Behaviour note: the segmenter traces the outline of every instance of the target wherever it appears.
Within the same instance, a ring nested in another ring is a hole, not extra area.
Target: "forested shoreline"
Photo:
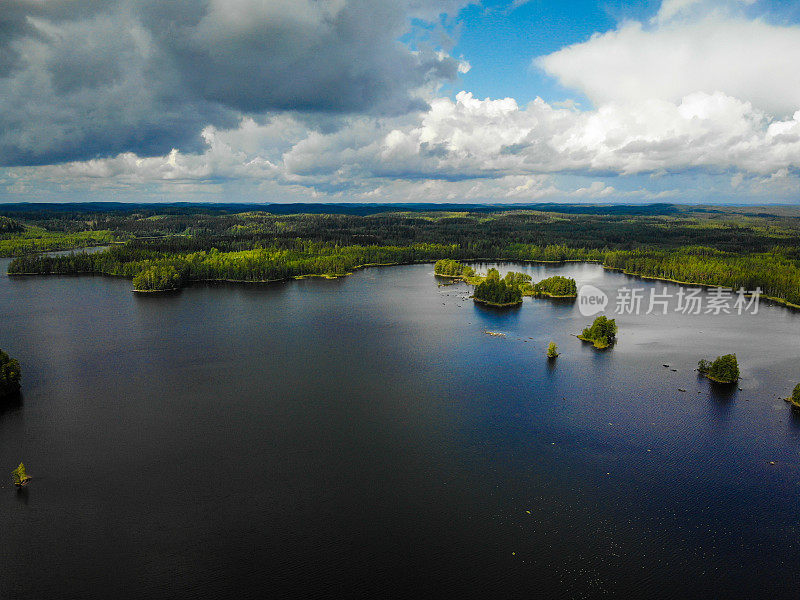
[[[376,215],[275,215],[260,213],[212,214],[173,214],[153,208],[153,214],[68,214],[43,212],[40,219],[28,221],[15,217],[0,236],[0,248],[28,249],[10,263],[8,274],[97,274],[126,277],[134,281],[134,288],[146,291],[176,289],[195,281],[220,280],[250,282],[274,281],[306,276],[343,276],[365,265],[434,262],[443,259],[466,261],[595,262],[630,274],[694,284],[713,285],[749,290],[761,289],[764,295],[800,306],[800,217],[707,215],[667,216],[581,215],[512,211],[497,213],[383,213]],[[32,252],[106,243],[117,242],[106,251],[53,257]],[[575,293],[572,289],[553,288],[553,292]]]

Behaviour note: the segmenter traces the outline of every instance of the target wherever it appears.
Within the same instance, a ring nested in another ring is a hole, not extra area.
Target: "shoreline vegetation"
[[[800,308],[800,213],[763,210],[749,212],[731,207],[697,208],[659,205],[625,213],[602,207],[592,207],[593,215],[526,210],[490,210],[471,212],[401,210],[374,214],[275,214],[253,210],[238,212],[225,208],[139,205],[109,209],[94,206],[17,208],[0,206],[0,255],[17,256],[9,265],[8,274],[99,274],[147,281],[138,291],[179,288],[200,281],[269,282],[302,277],[340,277],[366,265],[410,264],[445,259],[455,261],[501,261],[555,264],[570,262],[594,263],[633,276],[690,285],[762,291],[762,298],[793,308]],[[82,254],[46,258],[33,253],[100,245],[112,246],[87,258]],[[573,293],[541,288],[536,297],[571,297]],[[454,273],[436,273],[452,279]]]

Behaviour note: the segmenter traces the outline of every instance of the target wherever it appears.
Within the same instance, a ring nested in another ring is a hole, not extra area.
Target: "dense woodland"
[[[18,233],[24,231],[25,227],[21,224],[7,217],[0,216],[0,234],[9,234]]]
[[[362,265],[450,260],[593,261],[634,274],[750,290],[760,286],[764,294],[800,305],[800,213],[791,210],[693,209],[664,206],[636,208],[626,212],[624,207],[592,207],[589,213],[562,211],[477,209],[473,212],[431,211],[380,212],[373,214],[275,214],[232,207],[139,206],[109,210],[96,205],[43,208],[0,206],[0,214],[25,228],[0,229],[0,255],[21,257],[11,263],[9,273],[97,273],[135,278],[137,289],[171,289],[194,281],[211,280],[266,281],[304,275],[343,275]],[[34,252],[113,244],[112,249],[89,256],[37,257]]]

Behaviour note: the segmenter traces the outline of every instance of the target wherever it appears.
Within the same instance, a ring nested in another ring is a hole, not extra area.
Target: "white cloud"
[[[412,118],[349,117],[335,131],[323,132],[281,113],[262,125],[245,118],[235,130],[221,131],[209,127],[202,133],[209,147],[203,154],[185,154],[175,150],[162,157],[143,158],[127,152],[115,157],[29,169],[25,172],[53,181],[108,181],[118,185],[236,181],[263,183],[338,197],[374,199],[378,189],[387,197],[411,199],[434,193],[442,198],[528,200],[554,196],[596,198],[624,195],[622,188],[600,180],[607,177],[657,175],[653,181],[675,173],[701,169],[709,173],[729,173],[730,189],[745,191],[744,179],[774,182],[771,177],[780,177],[784,187],[795,184],[794,172],[800,170],[800,110],[788,120],[772,120],[749,103],[721,94],[692,93],[677,103],[655,99],[633,103],[608,103],[596,110],[584,112],[569,108],[555,108],[539,99],[521,108],[513,98],[480,100],[463,91],[455,99],[437,98],[428,111]],[[588,181],[567,189],[555,187],[553,176],[589,177]]]
[[[693,12],[691,18],[681,18],[681,11],[699,3],[686,0],[669,0],[663,4],[657,22],[650,26],[635,22],[626,22],[616,29],[536,59],[533,63],[558,79],[562,85],[581,91],[598,106],[608,102],[642,102],[653,98],[674,102],[694,92],[722,93],[742,100],[778,116],[790,115],[800,107],[800,81],[797,77],[797,66],[800,62],[800,27],[771,24],[761,19],[749,20],[725,11],[709,11],[708,3],[700,3],[704,16],[698,16]]]
[[[742,5],[750,5],[754,4],[756,0],[728,0],[727,2],[718,0],[711,2],[708,0],[664,0],[654,20],[655,21],[667,21],[679,16],[689,16],[699,10],[703,10],[725,8],[729,9]]]

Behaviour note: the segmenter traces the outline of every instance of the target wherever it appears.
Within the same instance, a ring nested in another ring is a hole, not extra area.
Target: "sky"
[[[657,202],[759,204],[800,202],[800,3],[757,0],[573,0],[51,0],[0,0],[0,202],[267,202],[646,203]]]

